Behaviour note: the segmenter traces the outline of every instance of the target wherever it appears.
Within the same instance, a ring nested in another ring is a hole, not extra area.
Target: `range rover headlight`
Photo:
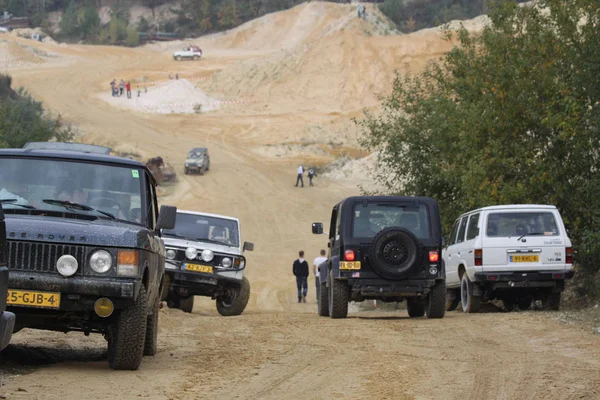
[[[189,247],[191,248],[187,248],[185,252],[186,257],[191,260],[195,259],[197,257],[198,253],[197,249],[193,248]]]
[[[210,250],[207,249],[202,251],[201,257],[204,262],[208,262],[212,261],[214,257],[214,253]]]
[[[105,273],[111,269],[112,265],[112,257],[110,253],[104,250],[99,250],[94,252],[90,258],[90,265],[93,270],[98,273]]]
[[[176,254],[175,250],[169,249],[166,252],[166,258],[170,260],[174,260],[176,256]]]
[[[230,268],[232,264],[232,260],[230,258],[226,257],[222,259],[221,264],[222,266],[226,268]]]
[[[71,276],[76,273],[78,267],[78,263],[74,256],[68,255],[63,255],[58,259],[56,263],[56,267],[59,273],[64,276],[67,277]]]

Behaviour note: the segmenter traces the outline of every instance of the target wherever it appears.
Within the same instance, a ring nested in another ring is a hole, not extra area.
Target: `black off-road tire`
[[[375,272],[382,277],[386,279],[402,279],[408,277],[420,265],[421,259],[421,248],[415,235],[407,229],[394,227],[384,229],[375,236],[369,251],[369,260]]]
[[[418,317],[423,317],[425,314],[425,303],[422,298],[412,297],[406,298],[407,306],[407,310],[409,317],[413,318]]]
[[[445,281],[441,280],[436,282],[435,284],[431,289],[427,297],[426,304],[426,312],[427,318],[434,318],[436,319],[443,318],[445,314],[446,304],[446,286]]]
[[[174,58],[178,61],[181,61],[182,59],[182,57],[181,56],[177,56]]]
[[[346,281],[334,280],[331,273],[329,277],[328,298],[328,306],[329,316],[332,318],[346,318],[348,313],[349,293],[349,288]]]
[[[481,304],[481,296],[473,296],[474,285],[469,279],[466,273],[462,276],[461,287],[461,298],[462,308],[465,313],[476,313],[479,311]]]
[[[446,292],[446,311],[454,311],[458,306],[460,302],[460,290],[456,289],[447,289]],[[454,298],[451,297],[454,296]]]
[[[234,316],[241,315],[245,309],[248,303],[250,296],[250,284],[247,278],[243,277],[241,284],[237,287],[235,296],[231,302],[227,301],[222,298],[217,298],[216,303],[217,310],[221,316]]]
[[[318,315],[324,317],[329,317],[329,294],[327,284],[322,282],[319,286],[318,309]]]
[[[194,304],[194,296],[190,296],[187,298],[181,298],[179,302],[179,309],[186,313],[192,313]]]
[[[108,338],[108,362],[111,369],[118,370],[137,370],[139,367],[143,358],[147,323],[147,299],[146,290],[142,284],[138,297],[133,304],[129,307],[120,311],[115,323],[109,327]]]
[[[558,311],[560,308],[561,297],[561,293],[557,293],[550,293],[543,299],[542,304],[544,310],[553,311]]]
[[[147,323],[143,356],[154,356],[157,352],[158,321],[159,317],[160,301],[158,294],[152,310],[152,315],[147,317]]]

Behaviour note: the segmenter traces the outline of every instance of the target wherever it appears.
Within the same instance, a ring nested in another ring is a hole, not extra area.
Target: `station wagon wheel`
[[[477,296],[473,295],[474,289],[474,285],[469,279],[466,273],[464,273],[461,282],[461,298],[462,308],[465,313],[475,313],[479,311],[481,302],[481,296]]]
[[[225,287],[222,295],[216,299],[216,304],[217,310],[221,316],[234,316],[242,314],[248,303],[250,295],[250,284],[247,278],[245,276],[240,284],[229,284]]]
[[[421,255],[421,250],[417,239],[413,233],[403,228],[392,227],[383,230],[376,235],[369,252],[369,260],[375,272],[382,277],[388,279],[401,279],[408,276],[420,265]]]

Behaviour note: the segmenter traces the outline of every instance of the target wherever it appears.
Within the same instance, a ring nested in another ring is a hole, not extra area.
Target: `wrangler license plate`
[[[188,271],[200,272],[204,273],[208,273],[212,274],[213,272],[213,266],[194,264],[187,264],[185,268]]]
[[[7,304],[17,306],[23,306],[43,308],[47,308],[58,309],[60,305],[61,294],[53,292],[26,291],[9,289],[7,293]]]
[[[360,270],[361,268],[361,262],[359,261],[352,262],[344,261],[340,263],[340,269],[345,270]]]
[[[535,262],[539,262],[539,256],[537,255],[530,255],[526,256],[510,256],[510,262],[519,263]]]

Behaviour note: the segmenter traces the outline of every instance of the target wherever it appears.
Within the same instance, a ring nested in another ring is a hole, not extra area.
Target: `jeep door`
[[[455,223],[452,232],[449,245],[445,252],[446,282],[447,286],[449,287],[458,285],[460,281],[458,275],[458,268],[460,264],[461,256],[461,249],[462,249],[465,236],[466,228],[468,217],[466,216],[461,216]]]
[[[329,241],[328,245],[329,249],[329,259],[331,268],[334,272],[334,274],[339,272],[339,265],[342,243],[342,238],[340,235],[342,216],[342,204],[340,203],[333,208],[330,224]],[[323,271],[321,268],[320,277],[324,283],[327,279],[327,275],[328,271]]]
[[[485,222],[486,229],[483,233],[484,244],[483,249],[483,266],[490,271],[507,271],[558,270],[566,269],[566,248],[571,246],[559,213],[556,209],[548,208],[515,208],[511,209],[490,211]]]

